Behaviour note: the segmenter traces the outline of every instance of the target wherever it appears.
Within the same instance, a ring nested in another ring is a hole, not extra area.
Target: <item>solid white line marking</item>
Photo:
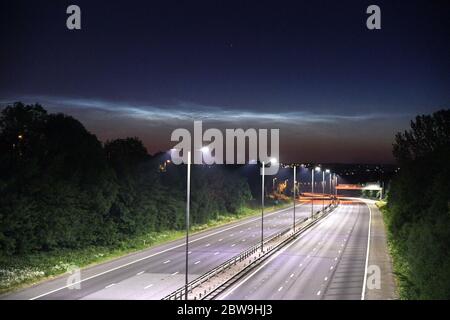
[[[81,280],[50,291],[44,293],[29,299],[30,300],[35,300],[48,295],[62,290],[75,285],[95,278],[111,272],[133,264],[150,258],[175,249],[186,246],[184,242],[177,245],[160,251],[138,259],[129,262],[114,268],[104,271]],[[256,218],[225,228],[216,231],[194,239],[188,242],[193,243],[198,241],[227,231],[241,226],[250,223],[260,220],[260,217],[256,217]],[[266,217],[274,215],[291,209],[290,207],[288,208],[280,209],[280,210],[269,213]]]
[[[142,271],[136,274],[138,276],[144,273],[144,271]]]
[[[363,283],[363,287],[361,296],[361,300],[364,300],[365,298],[365,294],[367,278],[367,272],[369,255],[370,247],[370,242],[371,228],[372,212],[370,206],[365,202],[364,202],[367,206],[369,209],[369,215],[370,213],[369,220],[368,237],[367,244],[367,248],[365,266],[364,279]]]
[[[111,284],[105,287],[105,289],[107,289],[115,285],[115,283],[114,283],[112,284]]]
[[[164,264],[170,263],[170,261],[172,260],[166,260],[166,261],[162,263]]]
[[[241,281],[239,282],[222,296],[218,296],[218,300],[223,300],[251,278],[252,277],[268,264],[281,254],[294,244],[296,243],[306,235],[310,233],[314,228],[314,225],[313,228],[309,229],[304,233],[300,234],[295,240],[288,244],[272,256],[258,268]],[[327,220],[330,216],[326,216],[322,222]],[[300,263],[299,267],[301,267],[303,263]],[[316,226],[318,225],[317,223]]]
[[[202,261],[197,261],[194,263],[195,265],[200,263]]]
[[[143,288],[146,289],[147,289],[153,286],[153,284],[150,284],[145,287]]]

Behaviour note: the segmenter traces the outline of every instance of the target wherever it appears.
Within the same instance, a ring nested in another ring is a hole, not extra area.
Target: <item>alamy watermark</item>
[[[67,7],[66,12],[69,16],[67,18],[66,23],[66,27],[70,30],[81,30],[81,10],[79,6],[72,4]],[[381,30],[381,8],[377,5],[371,5],[367,7],[366,12],[369,16],[366,21],[366,25],[369,30]]]
[[[67,269],[67,272],[69,275],[66,281],[66,285],[68,289],[72,290],[74,289],[78,290],[81,289],[81,270],[78,266],[74,265],[70,265]]]
[[[171,157],[174,164],[188,163],[188,151],[191,151],[191,162],[194,164],[256,164],[258,161],[265,164],[265,175],[276,175],[279,169],[279,129],[255,129],[251,128],[244,131],[244,129],[225,129],[225,139],[221,130],[214,128],[210,128],[203,132],[203,125],[202,121],[194,121],[194,126],[193,139],[190,131],[184,128],[179,128],[174,130],[171,135],[171,141],[179,142],[171,151]],[[270,142],[269,140],[269,130],[270,131]],[[270,143],[270,154],[269,151],[269,141]]]

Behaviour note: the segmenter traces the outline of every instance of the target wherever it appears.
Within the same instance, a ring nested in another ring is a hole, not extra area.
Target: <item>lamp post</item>
[[[329,169],[325,169],[327,170],[323,171],[322,187],[322,191],[323,205],[322,211],[324,211],[324,207],[326,206],[324,206],[325,196],[325,175],[326,173],[330,173],[330,170]]]
[[[261,198],[262,196],[261,203],[261,252],[263,252],[263,228],[264,224],[263,222],[264,212],[264,198],[265,194],[264,189],[264,185],[265,167],[265,163],[263,160],[262,165],[262,175],[261,194]]]
[[[330,173],[329,177],[329,181],[330,185],[329,186],[329,192],[331,198],[332,195],[332,175],[334,175]]]
[[[316,166],[318,167],[316,167],[312,169],[311,182],[311,190],[312,194],[311,199],[311,218],[313,217],[314,213],[314,175],[315,171],[321,172],[320,171],[320,167]]]
[[[189,234],[189,225],[190,203],[190,185],[191,163],[191,150],[186,153],[188,154],[187,171],[187,191],[186,212],[186,229],[185,260],[185,300],[188,300],[188,256]]]
[[[338,176],[336,173],[335,178],[335,197],[337,197],[337,192],[338,180]]]
[[[263,221],[264,215],[264,206],[265,190],[264,186],[265,176],[265,163],[266,162],[262,161],[262,170],[261,174],[262,178],[261,191],[261,252],[263,252],[263,244],[264,234],[263,230],[264,226],[264,219]],[[273,158],[270,161],[271,164],[275,164],[277,163],[277,159]]]
[[[311,219],[313,216],[313,211],[314,211],[313,207],[313,203],[314,199],[313,200],[314,188],[314,167],[311,172]]]
[[[187,190],[186,197],[187,195],[186,204],[186,215],[185,219],[186,219],[185,223],[186,227],[185,248],[185,300],[188,300],[188,281],[189,283],[188,276],[188,265],[189,259],[188,261],[189,249],[189,238],[190,216],[190,191],[191,169],[191,151],[187,151]],[[204,147],[200,149],[204,153],[209,151],[209,147]]]
[[[296,212],[295,213],[296,206],[296,166],[293,167],[294,171],[294,175],[293,190],[293,231],[295,234],[295,230]]]
[[[325,184],[324,186],[325,180],[325,171],[322,171],[322,203],[323,201],[322,211],[324,211],[324,203],[325,193],[324,195],[325,189]]]

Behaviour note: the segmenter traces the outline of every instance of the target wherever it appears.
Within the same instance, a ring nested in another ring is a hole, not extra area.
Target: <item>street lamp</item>
[[[186,223],[185,221],[186,226],[185,255],[185,300],[188,300],[188,255],[189,233],[189,225],[190,203],[190,185],[191,163],[191,150],[186,153],[188,154],[187,171],[187,190],[186,211],[186,218],[185,216]]]
[[[324,191],[325,185],[324,187],[325,177],[325,171],[326,170],[322,171],[322,184],[321,182],[322,186],[322,203],[323,201],[322,212],[324,209]]]
[[[331,174],[331,173],[328,169],[329,177],[329,192],[331,198],[332,195],[332,178],[333,174]]]
[[[330,170],[329,169],[325,169],[327,170],[323,171],[322,188],[322,194],[323,206],[322,211],[324,211],[324,207],[326,206],[324,206],[325,194],[325,175],[326,173],[330,173]]]
[[[264,186],[265,174],[265,165],[266,165],[264,161],[262,161],[262,172],[261,177],[262,175],[261,194],[261,252],[263,252],[263,244],[264,234],[263,230],[264,224],[263,220],[264,216],[264,204],[265,190]],[[271,164],[275,164],[277,163],[277,159],[275,158],[270,159],[270,161]]]
[[[313,217],[314,213],[314,175],[315,171],[320,172],[321,168],[318,166],[316,166],[313,170],[312,168],[311,183],[311,194],[312,192],[311,199],[311,218]]]
[[[293,168],[294,172],[293,192],[293,231],[295,234],[295,228],[296,214],[295,210],[296,206],[295,207],[296,203],[296,167],[294,164]]]
[[[187,187],[186,214],[186,218],[185,216],[186,222],[185,221],[186,228],[185,251],[185,300],[188,300],[188,258],[189,242],[190,208],[190,191],[191,169],[191,151],[187,151]],[[204,153],[209,151],[209,147],[204,147],[200,149]]]
[[[335,195],[337,198],[337,193],[338,179],[338,174],[336,174],[335,177]]]

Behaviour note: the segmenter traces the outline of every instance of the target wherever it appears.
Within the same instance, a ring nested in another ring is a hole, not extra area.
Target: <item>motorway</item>
[[[279,300],[346,299],[361,299],[363,295],[365,269],[368,252],[369,223],[371,214],[368,206],[364,203],[356,201],[348,201],[343,203],[333,212],[322,221],[285,247],[257,268],[245,276],[238,282],[219,295],[218,299],[246,300],[251,299],[271,300],[275,299]]]
[[[101,264],[81,270],[80,281],[68,283],[69,274],[2,296],[1,299],[161,299],[184,284],[185,260],[185,252],[184,239],[180,239]],[[261,222],[260,217],[251,217],[237,222],[192,235],[190,239],[189,252],[189,280],[192,280],[216,266],[236,255],[247,248],[258,243],[261,236]],[[267,214],[264,220],[264,236],[267,237],[292,225],[293,219],[292,207]],[[300,220],[310,215],[311,206],[306,203],[296,207],[296,217]]]

